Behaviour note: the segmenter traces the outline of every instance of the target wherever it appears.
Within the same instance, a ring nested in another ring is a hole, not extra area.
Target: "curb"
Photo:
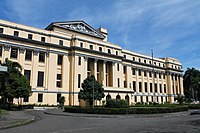
[[[0,127],[0,130],[7,129],[9,128],[21,126],[29,124],[37,120],[38,119],[40,119],[38,117],[34,116],[30,119],[24,120],[23,120],[19,122],[18,122],[8,125]],[[27,112],[28,113],[30,114],[31,113]],[[31,114],[31,115],[32,115],[33,114]]]

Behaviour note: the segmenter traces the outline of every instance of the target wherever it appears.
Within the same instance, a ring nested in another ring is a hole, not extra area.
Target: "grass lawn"
[[[0,116],[7,114],[7,111],[5,110],[0,109]]]

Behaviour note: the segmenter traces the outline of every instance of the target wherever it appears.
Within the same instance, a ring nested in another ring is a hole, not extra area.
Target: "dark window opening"
[[[43,102],[43,94],[38,94],[38,102]]]
[[[24,70],[24,74],[29,81],[30,81],[31,75],[31,70]]]
[[[31,61],[32,59],[32,51],[30,50],[26,50],[25,59],[26,60]]]
[[[4,29],[2,28],[0,28],[0,33],[3,34]]]
[[[14,31],[14,36],[18,37],[19,36],[19,32],[18,31]]]
[[[45,53],[44,52],[40,52],[39,55],[39,62],[45,62]]]
[[[37,86],[39,87],[43,87],[44,77],[44,72],[38,71],[38,75]]]
[[[59,40],[59,45],[63,46],[63,40]]]
[[[41,42],[45,42],[45,37],[41,37]]]
[[[57,65],[62,65],[63,57],[62,55],[58,55]]]
[[[33,35],[32,34],[28,34],[28,39],[32,40]]]
[[[18,49],[16,48],[11,48],[11,53],[10,58],[14,58],[17,59],[18,55]]]

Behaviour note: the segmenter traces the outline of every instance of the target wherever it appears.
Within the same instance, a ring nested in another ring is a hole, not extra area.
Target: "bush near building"
[[[123,99],[110,99],[106,100],[106,107],[111,108],[128,108],[129,107],[127,101]]]

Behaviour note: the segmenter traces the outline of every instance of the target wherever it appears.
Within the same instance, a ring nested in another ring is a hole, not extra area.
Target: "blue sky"
[[[194,67],[200,70],[200,1],[198,0],[0,0],[0,19],[6,20],[35,27],[44,29],[49,23],[57,21],[79,20],[83,20],[95,28],[104,27],[108,29],[109,35],[109,41],[119,45],[123,48],[133,51],[149,55],[151,55],[151,49],[153,49],[155,57],[173,57],[178,59],[182,62],[184,70],[188,67]]]

